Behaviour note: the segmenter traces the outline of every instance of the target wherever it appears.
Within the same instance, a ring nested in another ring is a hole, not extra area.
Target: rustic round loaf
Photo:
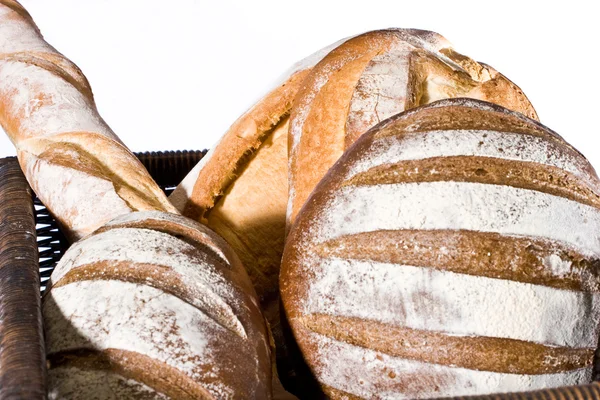
[[[51,288],[44,298],[43,311],[49,369],[49,398],[54,399],[168,398],[175,399],[271,399],[271,363],[265,323],[260,311],[254,290],[240,262],[224,241],[204,226],[183,217],[161,212],[139,212],[119,217],[70,248],[53,273]]]
[[[333,50],[310,71],[294,101],[289,121],[290,189],[287,217],[290,224],[311,192],[327,171],[351,144],[366,131],[381,121],[403,111],[446,98],[466,97],[488,101],[537,119],[535,110],[521,89],[493,68],[457,52],[449,41],[435,32],[412,29],[388,29],[368,32],[348,40]]]
[[[553,131],[518,113],[478,100],[456,99],[436,102],[390,118],[369,131],[350,148],[321,181],[301,211],[286,244],[281,275],[281,299],[294,336],[307,363],[325,393],[332,398],[424,398],[528,390],[583,383],[591,380],[594,353],[598,344],[600,316],[600,182],[587,160]]]

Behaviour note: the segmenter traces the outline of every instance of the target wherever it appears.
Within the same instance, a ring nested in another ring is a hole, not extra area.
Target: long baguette
[[[32,188],[55,217],[70,240],[76,241],[115,217],[132,211],[157,210],[178,213],[142,165],[133,155],[98,114],[89,83],[78,67],[47,43],[27,11],[15,0],[0,0],[0,123],[15,146],[20,164]]]

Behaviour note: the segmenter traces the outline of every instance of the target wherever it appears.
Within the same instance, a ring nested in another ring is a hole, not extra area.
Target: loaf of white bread
[[[45,42],[27,11],[15,1],[0,0],[0,123],[16,146],[20,164],[35,191],[72,239],[85,238],[70,247],[55,270],[43,300],[43,313],[48,364],[48,396],[52,399],[110,399],[117,398],[154,399],[271,399],[271,360],[267,329],[252,285],[238,258],[225,241],[209,229],[182,216],[164,211],[177,212],[141,164],[102,120],[95,108],[90,87],[79,69]]]
[[[240,256],[261,298],[270,301],[277,298],[277,284],[285,231],[285,215],[287,203],[287,141],[289,113],[294,98],[312,67],[340,42],[319,50],[296,64],[286,72],[280,82],[231,126],[221,139],[194,168],[168,198],[186,216],[205,223],[225,238]]]
[[[281,293],[285,312],[303,356],[324,392],[332,399],[427,398],[530,390],[590,382],[600,331],[600,181],[588,161],[556,133],[523,115],[486,102],[467,99],[451,99],[414,109],[384,121],[358,139],[324,177],[301,210],[286,243],[281,274]]]
[[[43,311],[49,372],[49,399],[138,399],[271,399],[271,362],[265,322],[249,279],[238,258],[223,240],[203,225],[177,215],[151,211],[128,214],[113,220],[86,238],[71,246],[52,274],[50,291],[44,296]]]
[[[287,215],[289,225],[316,185],[334,163],[353,142],[370,128],[385,119],[403,111],[438,100],[449,98],[466,97],[488,101],[522,113],[536,120],[537,116],[531,104],[520,88],[490,66],[475,61],[455,51],[450,43],[442,36],[433,32],[411,29],[389,29],[370,32],[350,39],[330,52],[308,75],[294,101],[289,120],[289,201]]]
[[[325,172],[350,144],[362,133],[382,119],[404,110],[442,98],[464,96],[488,100],[535,117],[535,111],[521,90],[495,70],[456,52],[448,41],[436,33],[416,30],[394,29],[369,32],[350,39],[345,39],[319,51],[295,65],[279,84],[237,120],[169,198],[183,214],[206,224],[226,239],[240,257],[250,276],[274,333],[276,342],[281,345],[279,323],[278,277],[285,238],[288,192],[292,215]],[[288,155],[291,151],[291,169],[288,173]]]
[[[16,0],[0,0],[0,123],[16,148],[19,162],[30,185],[55,218],[71,242],[80,239],[116,216],[134,211],[157,210],[178,213],[139,162],[124,145],[98,114],[88,81],[77,66],[44,41],[42,36],[29,14]],[[78,189],[66,191],[69,186]]]

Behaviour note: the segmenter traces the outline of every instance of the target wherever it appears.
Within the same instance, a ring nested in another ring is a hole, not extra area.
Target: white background
[[[294,62],[339,39],[368,30],[392,27],[420,28],[436,31],[451,41],[459,52],[492,65],[523,89],[537,110],[542,122],[558,132],[588,157],[596,168],[600,169],[600,129],[595,119],[599,113],[600,69],[597,45],[600,34],[598,0],[578,1],[434,1],[430,0],[339,2],[297,0],[293,1],[205,1],[183,0],[21,0],[51,44],[79,65],[91,83],[101,115],[133,151],[156,150],[201,149],[210,147],[236,118],[265,92]],[[0,157],[16,153],[3,135],[0,139]]]

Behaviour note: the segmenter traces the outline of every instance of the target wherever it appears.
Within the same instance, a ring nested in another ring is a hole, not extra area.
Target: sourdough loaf
[[[239,255],[251,278],[260,297],[267,303],[276,303],[277,293],[277,284],[285,231],[285,216],[288,192],[287,177],[287,141],[289,114],[293,100],[304,79],[315,64],[339,43],[335,43],[298,62],[281,78],[279,83],[234,123],[217,143],[186,177],[171,195],[169,199],[184,215],[208,225],[227,240]]]
[[[139,212],[119,217],[71,247],[59,263],[51,278],[51,288],[44,298],[43,310],[49,369],[49,398],[54,399],[164,398],[177,399],[270,399],[271,387],[271,363],[265,323],[249,279],[239,260],[223,240],[207,228],[184,217],[160,212]]]
[[[56,219],[69,239],[74,242],[118,215],[139,210],[157,210],[177,212],[137,159],[129,151],[98,114],[88,81],[76,65],[46,43],[31,17],[18,2],[11,0],[0,0],[0,123],[15,146],[20,164],[31,186]]]
[[[590,382],[594,353],[598,344],[600,316],[600,181],[587,160],[557,134],[530,118],[489,103],[467,99],[444,100],[392,117],[364,134],[326,174],[302,209],[286,243],[281,274],[281,293],[285,312],[303,356],[324,392],[331,398],[426,398],[529,390]]]
[[[455,51],[446,39],[434,32],[410,29],[390,29],[365,33],[347,41],[332,51],[310,72],[296,98],[291,112],[289,138],[290,169],[288,219],[291,223],[315,186],[339,157],[360,135],[379,122],[399,112],[445,98],[466,97],[484,100],[495,103],[537,119],[535,111],[522,91],[505,77],[489,66],[475,61]]]
[[[369,32],[351,39],[345,39],[319,51],[296,65],[275,89],[271,91],[235,122],[218,143],[185,179],[169,199],[185,215],[205,223],[226,239],[240,256],[251,277],[276,338],[279,343],[278,277],[285,238],[286,212],[296,193],[304,193],[298,182],[307,176],[312,186],[356,137],[382,118],[403,110],[441,98],[460,96],[483,98],[536,117],[535,112],[527,99],[517,87],[490,67],[478,63],[454,51],[446,40],[433,32],[397,29]],[[354,138],[341,143],[334,143],[340,135]],[[288,154],[291,150],[292,171],[288,171]],[[288,174],[292,185],[288,188]]]

